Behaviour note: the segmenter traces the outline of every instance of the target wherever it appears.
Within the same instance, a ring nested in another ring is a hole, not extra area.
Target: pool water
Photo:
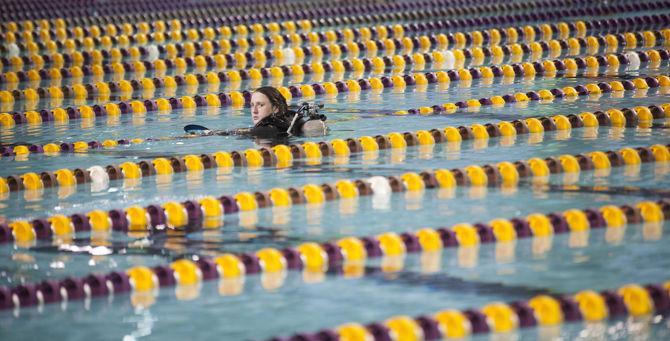
[[[405,68],[305,74],[302,80],[293,76],[196,87],[157,88],[154,93],[113,93],[106,99],[53,99],[1,101],[3,112],[20,113],[76,106],[248,91],[260,85],[297,87],[364,79],[370,84],[382,77],[429,74],[527,62],[586,59],[590,56],[626,56],[628,65],[604,65],[526,76],[489,77],[390,86],[291,98],[290,103],[321,102],[329,129],[327,136],[263,140],[234,136],[184,136],[183,126],[194,123],[218,130],[249,126],[251,120],[248,107],[223,105],[30,123],[0,124],[0,139],[4,153],[0,165],[0,339],[33,340],[48,336],[58,339],[183,339],[264,340],[301,334],[303,340],[325,340],[345,323],[388,324],[389,335],[396,340],[433,339],[423,328],[396,329],[389,318],[429,316],[446,309],[469,311],[495,303],[527,302],[538,295],[567,298],[584,291],[613,292],[629,284],[659,284],[665,294],[622,299],[623,313],[589,321],[583,316],[571,320],[564,305],[560,323],[542,323],[543,313],[536,311],[533,326],[522,326],[514,315],[514,327],[504,331],[490,315],[485,323],[489,331],[478,330],[471,316],[472,338],[533,339],[670,339],[669,235],[665,231],[670,195],[670,69],[668,28],[649,19],[626,31],[602,24],[611,19],[670,14],[666,2],[616,12],[612,7],[626,2],[615,1],[610,4],[569,3],[557,7],[574,11],[564,22],[589,22],[586,32],[569,31],[572,38],[632,32],[659,31],[653,44],[623,42],[607,50],[604,43],[594,49],[533,56],[527,53],[495,63],[489,56],[479,63],[410,65]],[[278,154],[282,145],[303,145],[307,154],[293,157],[288,164],[223,166],[133,177],[125,169],[118,180],[94,172],[93,168],[195,156],[263,148]],[[494,234],[493,222],[530,221],[532,215],[567,217],[576,210],[598,209],[627,206],[635,212],[617,226],[599,212],[602,223],[580,225],[565,217],[562,232],[554,220],[550,224],[556,233],[522,235],[518,227],[509,240]],[[592,126],[560,128],[528,133],[477,135],[475,125],[500,125],[517,120],[531,123],[533,119],[602,112],[613,120]],[[358,139],[362,143],[378,135],[390,135],[412,131],[418,143],[339,154],[309,154],[311,143]],[[475,166],[500,165],[533,159],[558,159],[561,171],[508,178],[501,172],[479,184]],[[65,282],[115,272],[128,275],[130,290],[100,295],[80,287],[74,296]],[[478,100],[559,89],[626,83],[627,89],[493,104]],[[20,146],[137,139],[131,143],[59,153],[15,153]],[[179,203],[198,202],[196,217],[205,214],[204,201],[230,196],[235,212],[175,223],[177,213],[192,214]],[[91,172],[89,182],[31,188],[31,177],[64,169]],[[238,275],[219,265],[212,279],[196,264],[226,255],[251,260]],[[368,244],[367,257],[353,261],[343,246],[335,246],[339,261],[328,248],[347,238],[378,242],[378,256]],[[376,24],[314,25],[313,32],[424,22],[437,18],[400,16]],[[266,208],[258,195],[250,208],[244,193],[264,193],[291,188],[303,193],[303,203],[294,198],[289,206],[270,196]],[[21,290],[50,282],[71,297],[44,303],[45,292],[33,292],[32,301],[20,296]],[[472,137],[446,141],[419,139],[432,129],[444,132],[446,127],[470,127]],[[459,168],[468,180],[455,186],[421,180],[419,172],[436,175]],[[413,250],[410,237],[424,230],[442,231],[440,247],[430,250],[423,243]],[[130,223],[137,208],[146,222],[122,231],[112,227],[111,211],[119,210]],[[259,251],[271,252],[296,250],[302,266],[296,269],[284,253],[278,265],[262,258]],[[382,48],[378,53],[363,50],[359,56],[307,56],[305,63],[385,56]],[[467,27],[426,29],[422,34],[452,34],[495,28],[481,23]],[[475,9],[461,15],[474,18],[495,15],[494,1],[480,1]],[[312,184],[333,186],[337,199],[311,199]],[[543,1],[514,2],[519,14],[541,13]],[[601,168],[595,157],[608,150],[620,153],[621,165],[611,159]],[[456,46],[434,45],[424,51],[454,57]],[[574,171],[566,155],[579,155],[593,162]],[[132,269],[149,269],[150,289],[143,288]],[[387,340],[368,327],[367,339],[340,334],[340,340]],[[351,197],[339,188],[357,180],[364,184]],[[634,114],[639,119],[617,122],[611,109]],[[436,6],[423,1],[411,13],[432,13]],[[63,78],[60,85],[93,83],[89,76],[79,80]],[[521,18],[498,27],[524,27],[529,18]],[[25,90],[36,85],[21,82],[1,88]],[[335,9],[337,5],[317,0],[303,4]],[[459,246],[446,244],[445,230],[453,232]],[[410,12],[411,2],[397,1],[401,13]],[[149,212],[150,206],[164,213],[165,223]],[[259,10],[265,1],[255,1],[244,10]],[[475,234],[474,243],[458,232],[464,229]],[[12,177],[20,180],[23,188],[9,188]],[[536,19],[531,24],[555,23],[559,20]],[[81,213],[89,231],[79,231]],[[315,258],[326,262],[315,268],[309,265]],[[398,239],[403,243],[400,252],[391,248]],[[569,299],[582,314],[589,310]],[[391,191],[393,179],[399,180],[399,190]],[[176,269],[161,278],[158,270]],[[445,110],[420,112],[435,105]],[[632,61],[659,55],[660,60]],[[632,306],[636,303],[648,307],[639,312]],[[465,8],[463,2],[454,2],[453,8]],[[106,74],[105,82],[121,76]],[[283,7],[300,5],[282,0]],[[35,226],[45,223],[48,234]],[[602,8],[601,15],[587,9]]]

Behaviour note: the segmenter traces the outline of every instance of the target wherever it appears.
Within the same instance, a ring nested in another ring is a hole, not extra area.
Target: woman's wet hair
[[[266,96],[269,100],[272,106],[276,107],[278,109],[277,116],[283,116],[288,114],[288,106],[285,98],[276,88],[269,86],[265,86],[259,88],[254,91],[262,94]]]

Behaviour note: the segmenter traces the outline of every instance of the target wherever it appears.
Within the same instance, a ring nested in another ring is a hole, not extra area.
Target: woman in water
[[[270,146],[280,143],[288,143],[288,137],[293,135],[310,136],[322,136],[326,134],[328,129],[325,123],[326,117],[317,113],[315,107],[304,104],[299,110],[290,110],[284,97],[275,87],[265,86],[257,89],[252,93],[250,103],[253,126],[248,128],[239,128],[228,130],[212,130],[196,124],[189,124],[183,128],[189,135],[178,136],[177,139],[192,138],[200,136],[210,136],[214,135],[227,136],[247,136],[254,137],[257,144],[266,146]],[[150,141],[172,140],[176,137],[165,137],[166,138],[147,138]],[[162,155],[149,154],[141,156],[144,158],[164,157]],[[132,151],[130,155],[135,156],[140,156],[138,151]],[[113,155],[125,154],[117,151]]]
[[[274,87],[267,86],[256,89],[252,94],[250,100],[251,113],[253,126],[248,128],[238,128],[230,130],[213,131],[198,125],[188,125],[183,129],[192,135],[198,135],[202,136],[213,135],[230,136],[228,135],[249,136],[261,139],[284,139],[292,135],[313,136],[321,136],[326,134],[327,130],[325,123],[326,117],[317,113],[316,108],[306,103],[296,111],[289,109],[285,97]]]
[[[249,134],[258,137],[273,137],[285,135],[294,135],[317,136],[325,135],[327,129],[324,121],[325,117],[321,115],[317,117],[305,117],[302,113],[289,110],[285,97],[275,88],[267,86],[259,88],[252,93],[250,104],[252,117],[253,127],[249,128]]]

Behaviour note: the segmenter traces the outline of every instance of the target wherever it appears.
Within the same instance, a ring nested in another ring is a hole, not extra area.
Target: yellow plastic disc
[[[359,138],[359,141],[364,152],[365,151],[375,151],[379,149],[379,147],[375,139],[369,136],[364,136]]]
[[[487,128],[480,124],[474,124],[471,126],[472,132],[473,134],[475,139],[488,139],[489,137],[488,131],[485,129]]]
[[[609,159],[607,155],[605,153],[598,151],[590,153],[589,154],[589,155],[596,169],[607,169],[611,168],[611,164]]]
[[[13,148],[13,152],[17,155],[26,155],[30,154],[30,152],[27,146],[23,145],[18,145],[20,146],[16,146]]]
[[[303,192],[308,203],[318,204],[325,202],[325,195],[321,187],[317,185],[312,184],[308,184],[303,187]]]
[[[608,310],[607,306],[603,297],[595,291],[586,290],[578,293],[574,296],[575,301],[579,304],[580,310],[583,316],[586,321],[600,321],[608,317]]]
[[[351,152],[348,145],[345,140],[339,139],[335,139],[331,141],[330,142],[330,143],[333,148],[335,155],[341,156],[345,155],[349,155]]]
[[[248,192],[239,192],[234,197],[237,202],[239,207],[241,211],[252,211],[257,209],[258,205],[255,197],[252,193]]]
[[[455,310],[444,310],[435,314],[433,317],[443,329],[445,338],[454,339],[463,338],[471,334],[472,328],[470,321],[463,313]]]
[[[457,186],[457,182],[456,179],[453,174],[450,170],[443,169],[439,169],[434,171],[434,175],[441,189],[442,188],[452,188]]]
[[[536,214],[531,214],[526,217],[532,232],[535,237],[542,237],[552,235],[554,231],[553,226],[549,219],[546,215],[535,213]]]
[[[284,271],[287,267],[287,263],[285,258],[280,251],[273,248],[265,248],[256,252],[256,255],[259,259],[260,265],[264,273],[268,273],[279,272]]]
[[[140,231],[145,229],[149,223],[149,219],[148,214],[145,209],[139,206],[132,206],[125,209],[126,214],[129,224],[129,229],[133,231]]]
[[[533,176],[540,177],[544,177],[550,175],[550,170],[548,166],[545,161],[539,158],[532,158],[528,160],[528,164],[533,174]]]
[[[227,152],[220,151],[212,154],[213,155],[217,165],[217,167],[222,168],[233,168],[234,166],[234,162],[231,155]]]
[[[601,212],[606,223],[608,227],[621,227],[627,224],[627,219],[625,214],[619,207],[612,205],[607,205],[609,206],[604,206],[600,208],[600,212]]]
[[[510,241],[515,240],[517,236],[513,224],[509,220],[503,219],[496,219],[489,222],[489,225],[492,227],[494,235],[497,241],[502,242]]]
[[[412,318],[405,316],[398,316],[385,321],[384,324],[388,327],[390,331],[395,337],[395,339],[400,340],[414,341],[423,340],[424,336],[423,329]]]
[[[557,130],[568,130],[572,129],[572,126],[569,120],[566,116],[562,115],[556,115],[552,117],[552,118],[556,125]]]
[[[22,221],[17,221],[9,223],[9,226],[12,231],[14,238],[17,242],[28,242],[36,240],[36,234],[33,228],[32,224],[27,221],[20,220]]]
[[[388,138],[391,143],[392,148],[405,148],[407,147],[407,143],[402,134],[396,132],[392,132],[387,135]]]
[[[244,264],[237,256],[230,254],[224,254],[224,255],[214,258],[214,262],[217,264],[217,268],[221,277],[226,278],[238,278],[245,275],[246,270]]]
[[[339,326],[335,329],[339,336],[339,340],[344,341],[368,341],[373,339],[373,338],[364,326],[356,323],[350,323]]]
[[[353,182],[352,182],[348,180],[340,180],[338,181],[337,181],[335,186],[340,197],[343,198],[353,198],[358,196],[358,190]]]
[[[71,222],[70,218],[64,215],[54,215],[50,217],[49,216],[48,221],[50,222],[53,233],[57,236],[67,236],[71,235],[75,233],[74,227]]]
[[[299,245],[296,250],[300,253],[304,266],[307,271],[314,272],[326,272],[328,265],[328,256],[321,246],[315,243],[310,242]]]
[[[559,159],[564,173],[576,173],[581,171],[581,169],[578,161],[574,156],[566,154],[567,155],[563,155],[559,156]]]
[[[503,180],[503,184],[510,185],[516,185],[519,179],[519,175],[518,171],[515,166],[515,165],[510,162],[500,162],[497,166]]]
[[[419,191],[424,190],[425,186],[425,184],[422,178],[419,174],[410,172],[411,173],[406,173],[400,176],[403,181],[408,192],[409,191]]]
[[[535,311],[535,315],[540,325],[555,325],[560,324],[563,320],[563,314],[559,302],[555,299],[549,296],[544,295],[540,295],[533,298],[527,304]]]
[[[641,162],[640,156],[636,150],[631,148],[624,148],[619,151],[626,165],[633,165],[640,164]]]
[[[160,175],[167,174],[172,174],[174,171],[172,166],[169,160],[165,158],[157,158],[152,160],[152,162],[156,170],[156,173]]]
[[[443,244],[440,236],[438,232],[433,229],[427,228],[423,228],[416,232],[416,236],[421,246],[423,251],[428,252],[437,251],[443,249]]]
[[[460,246],[471,246],[479,244],[480,240],[479,235],[475,227],[469,224],[463,224],[459,224],[455,225],[451,228],[456,234],[456,238]]]
[[[199,201],[204,217],[220,217],[223,213],[223,207],[220,201],[213,197],[202,197]]]
[[[141,178],[142,174],[141,170],[137,164],[132,162],[125,162],[120,165],[120,167],[124,176],[124,178],[134,179]]]
[[[454,127],[447,127],[443,129],[448,142],[458,142],[462,141],[462,137],[458,129]]]
[[[158,287],[158,281],[156,275],[147,267],[142,266],[138,266],[130,269],[126,271],[127,275],[129,276],[131,285],[134,291],[139,291],[139,292],[152,290]]]
[[[275,206],[279,207],[286,206],[291,206],[292,204],[292,200],[288,191],[282,188],[273,188],[273,189],[269,191],[269,195],[272,201],[274,207]]]
[[[618,294],[622,296],[625,304],[630,315],[635,316],[647,315],[653,312],[654,308],[653,302],[647,291],[643,287],[633,284],[622,287],[618,290]]]
[[[106,232],[110,231],[112,226],[112,222],[107,212],[100,210],[93,210],[86,214],[89,220],[89,222],[93,231],[99,231]]]
[[[417,138],[420,145],[433,145],[436,143],[435,142],[434,138],[430,132],[423,130],[421,130],[416,132]]]
[[[486,186],[488,183],[488,177],[485,171],[479,166],[472,165],[465,167],[465,172],[469,179],[472,186]]]
[[[188,216],[185,207],[181,204],[177,202],[171,201],[163,204],[164,211],[167,218],[167,222],[168,226],[173,227],[180,227],[186,225],[188,221]]]
[[[171,263],[170,266],[174,271],[174,275],[176,280],[179,285],[192,285],[197,283],[202,280],[202,273],[200,269],[196,263],[190,260],[186,259],[181,259]]]
[[[71,170],[67,169],[60,169],[54,172],[54,173],[58,182],[59,186],[63,187],[74,186],[77,184],[76,179],[73,172]]]
[[[544,132],[544,128],[541,122],[541,121],[536,118],[529,118],[525,120],[525,121],[529,129],[529,133],[540,133]]]
[[[596,117],[593,113],[587,112],[586,112],[579,114],[579,115],[583,122],[585,128],[586,127],[598,127],[599,123]]]
[[[405,245],[400,236],[394,233],[384,233],[376,237],[379,242],[381,250],[385,256],[394,256],[403,255],[406,253],[406,249]]]
[[[262,167],[264,164],[264,160],[259,150],[255,149],[247,149],[244,153],[247,162],[247,166],[250,167]]]
[[[639,208],[642,218],[647,222],[661,222],[665,220],[665,218],[662,210],[658,204],[652,201],[644,201],[637,204],[638,209]]]
[[[670,161],[670,152],[667,147],[663,146],[665,145],[655,144],[657,145],[652,145],[650,148],[655,158],[656,162],[665,162]]]
[[[499,333],[506,333],[518,328],[519,321],[516,314],[507,304],[501,303],[494,303],[484,306],[481,311],[488,319],[494,332]]]
[[[35,173],[31,172],[21,175],[21,176],[25,189],[30,190],[35,190],[40,189],[44,187],[43,183],[39,175]]]
[[[313,142],[307,142],[302,145],[304,150],[305,150],[305,154],[307,158],[316,159],[322,158],[322,154],[320,149],[317,143]]]
[[[571,231],[575,232],[580,231],[588,230],[590,228],[590,224],[588,219],[583,211],[575,209],[571,209],[562,213],[565,218]]]
[[[367,257],[367,252],[362,241],[355,237],[347,237],[337,241],[337,245],[341,248],[345,259],[351,262],[359,262],[365,260]]]
[[[514,136],[517,134],[516,129],[513,124],[509,122],[504,121],[497,124],[502,136]]]

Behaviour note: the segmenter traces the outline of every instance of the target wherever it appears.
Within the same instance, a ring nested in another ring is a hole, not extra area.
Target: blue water
[[[279,287],[266,288],[258,275],[246,279],[241,293],[232,296],[225,294],[231,283],[206,282],[190,296],[186,288],[161,290],[150,309],[134,309],[130,300],[141,301],[141,297],[118,296],[111,301],[99,298],[90,302],[71,302],[65,307],[50,305],[39,311],[35,309],[22,310],[17,318],[2,318],[3,333],[8,337],[17,337],[25,332],[17,327],[28,328],[37,334],[47,332],[56,337],[64,337],[80,326],[76,334],[82,339],[93,337],[102,331],[86,327],[105,319],[104,338],[121,338],[128,335],[179,338],[195,333],[204,338],[225,336],[232,339],[263,338],[290,330],[299,320],[300,330],[312,331],[352,321],[363,323],[386,319],[391,315],[416,315],[436,312],[444,308],[464,309],[481,306],[492,301],[510,301],[529,298],[540,293],[565,294],[588,288],[598,290],[628,284],[632,277],[641,282],[658,282],[665,279],[665,274],[643,264],[651,263],[660,267],[668,267],[667,235],[662,233],[663,226],[632,225],[625,228],[619,242],[608,242],[605,229],[593,230],[584,235],[559,235],[550,240],[522,240],[510,245],[486,245],[476,249],[447,250],[430,258],[418,255],[406,256],[402,271],[387,273],[380,271],[378,262],[371,262],[368,267],[379,272],[359,278],[328,276],[315,283],[306,283],[304,275],[297,272],[288,273]],[[574,334],[579,325],[568,325],[553,331],[565,336]],[[653,335],[667,335],[667,331],[659,330],[666,322],[660,319],[649,333]],[[660,236],[648,237],[647,230],[660,230]],[[521,333],[532,339],[535,331],[529,330]],[[186,316],[199,316],[195,320]],[[185,300],[175,297],[192,297]]]
[[[630,283],[660,283],[669,280],[670,254],[667,223],[645,223],[472,247],[406,255],[400,259],[375,258],[366,260],[366,275],[352,277],[331,273],[320,276],[291,270],[281,276],[249,275],[241,282],[212,280],[193,287],[163,288],[154,295],[119,294],[112,297],[0,311],[0,339],[34,340],[45,337],[72,340],[109,339],[212,339],[235,340],[263,339],[331,328],[347,322],[369,323],[400,315],[417,316],[448,309],[477,308],[495,301],[508,302],[528,299],[539,294],[571,295],[581,290],[615,289]],[[573,209],[618,205],[670,198],[670,162],[613,168],[608,172],[584,171],[576,175],[556,174],[541,182],[525,178],[514,188],[487,187],[483,188],[430,189],[415,193],[378,194],[352,199],[227,215],[219,220],[219,229],[102,235],[81,232],[69,239],[0,245],[0,287],[128,269],[133,266],[163,265],[180,258],[257,251],[264,247],[285,248],[308,242],[329,242],[348,236],[366,237],[388,232],[412,232],[425,227],[436,228]],[[107,186],[80,185],[72,189],[56,188],[0,194],[0,223],[18,220],[161,203],[282,188],[416,172],[581,153],[670,143],[669,120],[657,119],[652,128],[586,128],[569,131],[424,146],[351,155],[347,160],[325,157],[317,163],[296,159],[290,168],[240,168],[148,177],[135,181],[111,181]],[[488,106],[447,115],[393,115],[395,111],[514,93],[670,74],[668,60],[657,66],[625,67],[572,77],[521,79],[465,82],[375,92],[347,93],[332,97],[320,96],[312,100],[324,103],[330,129],[328,137],[292,138],[289,144],[514,120],[524,118],[670,103],[669,87],[493,107]],[[258,148],[268,142],[244,138],[215,136],[182,139],[183,126],[194,123],[220,130],[250,125],[248,109],[227,107],[120,116],[0,129],[0,143],[38,144],[112,139],[149,138],[166,140],[53,156],[41,154],[0,158],[0,176],[136,162],[155,158]],[[616,319],[598,324],[568,323],[558,327],[529,328],[493,338],[534,340],[539,338],[670,339],[670,322],[666,317],[653,315],[640,318]],[[329,73],[321,79],[284,77],[283,86],[334,80]],[[58,103],[43,100],[36,108],[72,105],[71,99]],[[365,73],[355,78],[390,75],[391,69],[381,74]],[[9,112],[26,108],[19,100]],[[242,81],[239,91],[256,85]],[[227,83],[215,91],[233,90]],[[194,93],[213,92],[203,86]],[[179,88],[176,95],[188,94],[187,89]]]

